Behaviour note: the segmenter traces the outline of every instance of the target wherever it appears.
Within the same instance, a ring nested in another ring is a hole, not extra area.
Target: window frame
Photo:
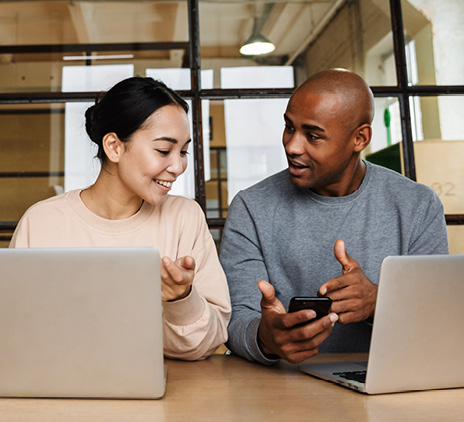
[[[199,0],[187,0],[189,32],[189,42],[93,44],[75,45],[0,46],[0,54],[27,52],[53,52],[94,51],[110,51],[119,50],[180,48],[188,51],[188,59],[190,63],[191,89],[177,92],[183,97],[192,101],[192,116],[195,186],[195,199],[206,213],[206,189],[204,173],[202,122],[202,100],[249,99],[258,98],[290,98],[294,89],[202,89],[200,78],[201,67],[199,13]],[[464,95],[464,85],[416,85],[412,86],[408,84],[407,62],[401,4],[401,0],[389,0],[397,85],[393,86],[370,86],[375,97],[395,97],[399,100],[401,118],[402,144],[405,176],[416,181],[416,169],[414,156],[410,98],[416,96],[437,96]],[[63,93],[59,92],[32,92],[28,93],[14,93],[0,94],[0,104],[25,104],[79,102],[93,102],[98,92]],[[18,222],[0,221],[0,239],[6,240],[10,237],[4,234],[13,231]],[[210,229],[220,229],[224,226],[225,218],[206,218]],[[452,225],[464,224],[464,215],[445,215],[447,224]]]

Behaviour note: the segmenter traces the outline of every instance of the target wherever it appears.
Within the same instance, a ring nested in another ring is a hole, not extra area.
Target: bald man
[[[290,99],[284,117],[283,144],[288,162],[288,168],[237,194],[230,207],[221,246],[221,262],[227,275],[232,303],[232,317],[229,327],[228,348],[247,359],[273,365],[282,358],[293,363],[298,363],[320,352],[365,352],[369,349],[372,319],[374,315],[380,266],[387,255],[447,254],[448,246],[443,207],[437,195],[429,188],[388,169],[363,161],[359,156],[371,141],[374,100],[370,88],[360,76],[346,70],[332,69],[312,76],[296,89]],[[316,321],[314,309],[287,313],[288,302],[295,296],[326,296],[333,300],[330,314]]]

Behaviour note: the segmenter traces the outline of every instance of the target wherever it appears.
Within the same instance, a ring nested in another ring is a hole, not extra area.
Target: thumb
[[[261,305],[262,310],[268,309],[272,309],[280,313],[286,313],[285,309],[281,302],[276,298],[275,294],[275,290],[273,286],[269,283],[263,280],[258,282],[258,287],[262,294]]]
[[[261,303],[262,306],[271,306],[274,302],[274,300],[276,300],[274,287],[269,283],[263,280],[262,279],[259,283],[258,281],[258,287],[262,294],[262,298]]]
[[[345,244],[343,240],[340,239],[335,242],[334,249],[334,253],[335,257],[342,266],[342,270],[343,274],[352,271],[354,268],[359,267],[358,263],[346,253]]]

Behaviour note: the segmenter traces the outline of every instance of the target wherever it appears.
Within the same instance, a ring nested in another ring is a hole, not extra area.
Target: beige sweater
[[[85,206],[80,197],[80,190],[76,190],[39,202],[28,209],[20,221],[9,246],[18,248],[77,247],[156,247],[162,256],[168,256],[173,260],[188,255],[193,257],[196,263],[195,276],[192,290],[188,297],[174,302],[163,302],[164,338],[164,352],[167,357],[189,360],[203,359],[210,355],[216,348],[227,340],[227,326],[230,318],[231,308],[229,294],[225,276],[218,259],[214,242],[206,224],[203,212],[196,202],[186,198],[169,195],[162,206],[154,206],[145,202],[137,213],[129,218],[121,220],[108,220],[95,215]]]

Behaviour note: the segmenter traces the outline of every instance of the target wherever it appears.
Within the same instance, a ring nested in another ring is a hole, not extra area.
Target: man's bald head
[[[350,71],[343,69],[331,69],[317,73],[310,77],[297,88],[293,95],[298,95],[308,93],[319,95],[337,95],[340,100],[340,111],[342,116],[348,119],[346,123],[352,126],[357,127],[364,124],[371,124],[373,120],[375,111],[374,98],[371,89],[362,77]]]

